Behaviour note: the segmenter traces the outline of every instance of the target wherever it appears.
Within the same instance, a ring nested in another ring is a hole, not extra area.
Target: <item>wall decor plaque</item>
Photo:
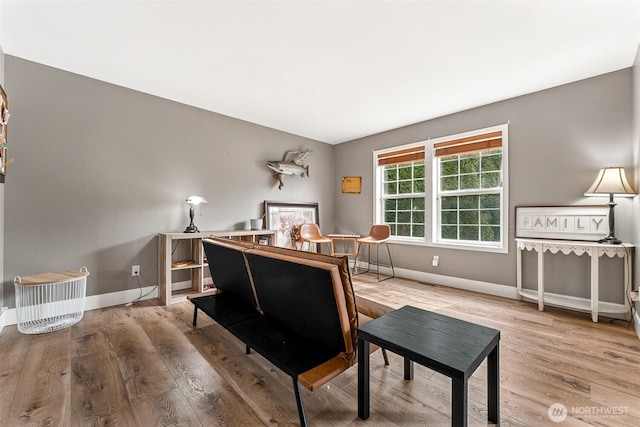
[[[609,209],[607,205],[585,206],[524,206],[516,207],[516,238],[532,238],[589,241],[597,241],[605,237],[608,233],[608,215]]]

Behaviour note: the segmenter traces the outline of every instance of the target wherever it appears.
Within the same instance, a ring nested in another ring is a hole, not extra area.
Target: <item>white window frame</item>
[[[378,166],[378,155],[401,150],[410,149],[418,147],[425,147],[423,142],[402,145],[386,149],[374,151],[373,159],[374,163],[374,192],[375,196],[374,201],[374,223],[379,224],[384,223],[384,200],[383,196],[384,182],[384,176],[383,172],[384,166]],[[428,185],[428,180],[431,179],[428,160],[426,158],[427,154],[425,151],[424,169],[425,167],[425,211],[424,224],[425,236],[428,232],[430,221],[426,211],[428,204],[426,195],[430,190],[430,185]],[[425,241],[425,237],[398,236],[392,236],[391,241],[418,244],[423,244]],[[419,197],[420,193],[410,193],[398,195],[392,198],[414,198]]]
[[[503,124],[486,128],[393,147],[380,150],[374,150],[373,155],[374,185],[373,198],[374,223],[384,223],[384,208],[382,200],[383,185],[382,166],[378,166],[377,159],[378,154],[422,146],[425,148],[425,179],[431,179],[431,185],[426,181],[425,186],[425,238],[391,236],[390,242],[438,247],[501,253],[508,253],[509,213],[509,203],[508,130],[508,124]],[[499,242],[460,241],[443,240],[439,238],[440,233],[439,182],[438,160],[433,153],[434,144],[441,142],[463,138],[496,131],[502,131],[502,182],[500,212],[500,220],[501,234]]]

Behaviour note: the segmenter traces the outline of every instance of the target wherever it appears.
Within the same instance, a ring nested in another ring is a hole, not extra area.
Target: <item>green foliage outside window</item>
[[[440,175],[439,179],[442,198],[440,202],[440,234],[442,239],[449,240],[477,241],[486,242],[499,242],[501,237],[501,209],[502,165],[502,153],[500,148],[478,152],[447,156],[439,159]],[[497,189],[495,193],[486,194],[486,190]],[[475,191],[480,194],[470,194]]]
[[[387,165],[383,167],[383,221],[391,227],[391,234],[395,236],[410,237],[424,237],[425,205],[424,197],[425,187],[425,168],[424,161]]]

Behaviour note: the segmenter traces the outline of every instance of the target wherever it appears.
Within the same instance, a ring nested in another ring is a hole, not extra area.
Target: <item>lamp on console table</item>
[[[609,195],[609,234],[604,238],[598,241],[599,243],[612,244],[621,244],[622,242],[614,236],[614,207],[617,205],[614,202],[614,195],[624,197],[632,197],[636,195],[635,191],[631,186],[628,181],[625,174],[624,168],[620,167],[610,167],[601,169],[596,179],[589,189],[585,192],[585,196],[596,196]]]
[[[189,217],[190,215],[190,223],[184,231],[186,233],[194,233],[199,232],[199,229],[195,226],[193,221],[194,219],[194,207],[202,203],[207,203],[207,201],[204,197],[198,196],[190,196],[186,201],[190,206]]]

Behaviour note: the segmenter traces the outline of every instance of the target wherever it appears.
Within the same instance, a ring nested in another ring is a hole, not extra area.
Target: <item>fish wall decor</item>
[[[281,190],[284,185],[283,180],[283,176],[288,175],[299,175],[302,177],[306,174],[307,178],[309,175],[309,166],[303,165],[303,159],[313,152],[309,149],[302,151],[287,151],[283,157],[283,161],[268,161],[267,166],[275,172],[274,178],[278,180],[279,184],[278,188]]]

